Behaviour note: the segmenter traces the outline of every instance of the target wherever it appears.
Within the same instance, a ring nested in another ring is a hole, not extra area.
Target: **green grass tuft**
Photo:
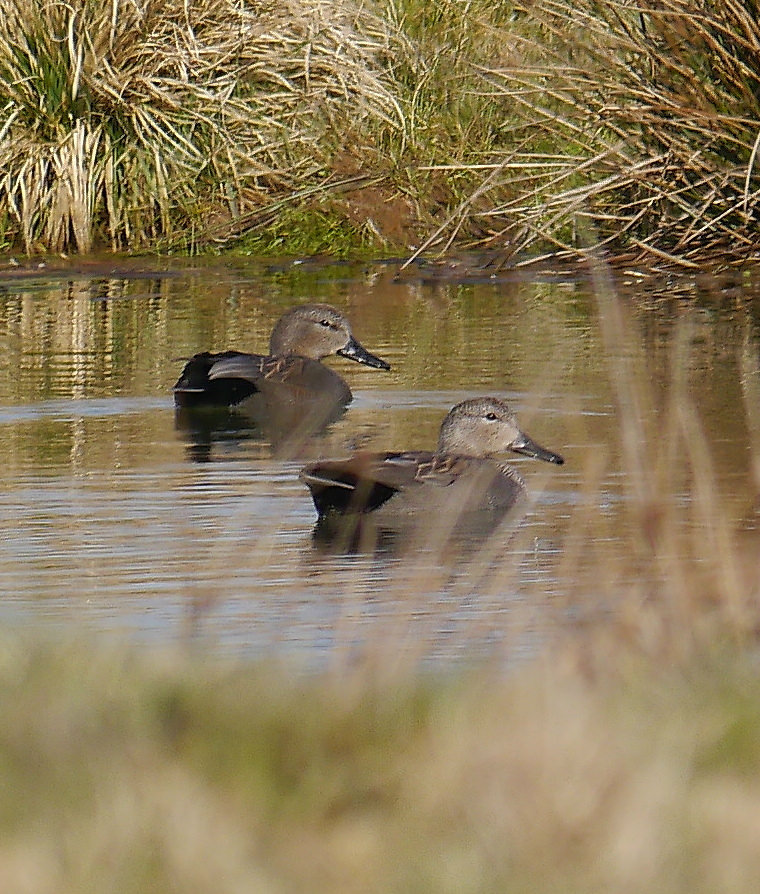
[[[349,257],[359,251],[366,255],[372,254],[376,239],[375,234],[366,227],[356,226],[329,206],[321,208],[293,206],[283,211],[269,224],[252,230],[237,243],[237,251],[255,256],[281,256],[285,255],[308,256],[327,254],[337,257]]]

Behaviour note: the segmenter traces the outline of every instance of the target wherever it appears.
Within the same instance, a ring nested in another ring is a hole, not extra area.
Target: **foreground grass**
[[[378,668],[364,667],[334,677],[300,678],[273,667],[226,666],[179,656],[153,655],[86,642],[56,645],[5,638],[2,642],[0,764],[3,791],[0,878],[4,889],[15,892],[136,891],[323,891],[548,892],[553,891],[742,892],[756,889],[760,876],[757,839],[760,810],[760,687],[753,661],[715,652],[687,665],[663,669],[631,656],[604,673],[591,673],[575,647],[505,678],[485,669],[447,681],[377,675]]]

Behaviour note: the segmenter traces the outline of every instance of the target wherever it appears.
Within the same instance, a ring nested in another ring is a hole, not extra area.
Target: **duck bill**
[[[564,457],[539,445],[526,435],[523,434],[511,444],[511,449],[515,452],[539,459],[547,462],[560,465],[564,463]]]
[[[352,337],[349,342],[342,348],[337,351],[337,354],[347,358],[377,369],[390,370],[390,364],[366,350],[360,343]]]

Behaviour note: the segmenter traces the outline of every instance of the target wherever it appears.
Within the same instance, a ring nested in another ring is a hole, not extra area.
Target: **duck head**
[[[559,465],[565,463],[562,456],[539,445],[519,428],[515,415],[503,399],[492,397],[480,397],[466,400],[453,407],[442,423],[437,454],[454,454],[481,457],[488,457],[510,451],[526,455]]]
[[[340,355],[377,369],[390,370],[390,365],[364,348],[353,335],[348,319],[335,308],[326,304],[308,304],[295,307],[283,315],[275,325],[270,340],[270,352],[271,356],[297,355],[319,361],[330,355]]]

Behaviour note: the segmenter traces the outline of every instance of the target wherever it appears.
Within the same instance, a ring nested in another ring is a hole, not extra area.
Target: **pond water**
[[[0,501],[0,621],[5,628],[39,629],[53,636],[83,629],[164,645],[188,642],[229,655],[292,657],[313,664],[382,647],[444,661],[482,657],[498,649],[514,654],[530,653],[552,629],[573,619],[579,580],[592,600],[597,565],[613,569],[618,578],[643,571],[626,565],[631,549],[629,502],[637,488],[620,431],[625,428],[621,378],[641,384],[642,419],[664,427],[676,387],[693,396],[723,508],[750,537],[756,536],[748,387],[756,390],[760,305],[753,279],[666,281],[621,278],[610,290],[581,277],[550,275],[461,280],[413,275],[398,278],[396,264],[351,264],[150,261],[13,272],[0,281],[0,408],[2,497]],[[514,464],[528,481],[533,499],[519,528],[462,550],[346,553],[314,540],[315,509],[297,473],[307,457],[341,457],[358,447],[381,450],[433,447],[442,417],[455,402],[480,393],[509,398],[526,432],[567,459],[562,468],[515,456]],[[203,349],[264,351],[274,322],[288,306],[313,300],[333,303],[347,314],[361,343],[393,365],[388,373],[336,358],[326,361],[350,383],[355,400],[341,418],[293,454],[252,430],[217,431],[200,438],[177,426],[171,390],[186,357]],[[613,334],[603,324],[610,315],[619,321]],[[688,481],[675,493],[690,501]]]

